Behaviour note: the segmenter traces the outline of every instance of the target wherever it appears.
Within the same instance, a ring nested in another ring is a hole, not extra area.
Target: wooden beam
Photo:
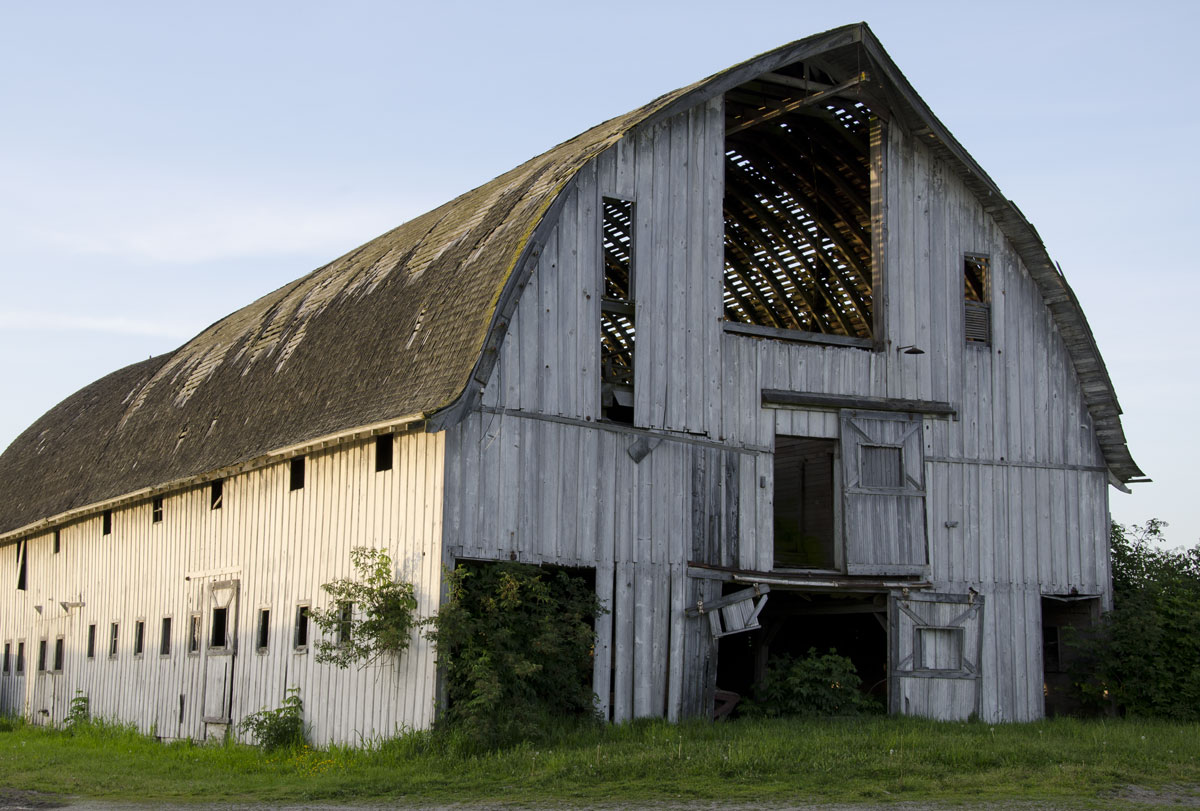
[[[780,117],[790,112],[819,102],[841,93],[866,81],[867,77],[866,72],[861,72],[856,76],[830,88],[766,111],[758,116],[740,123],[726,130],[726,135],[732,135],[754,126]]]
[[[822,394],[771,389],[763,389],[761,402],[765,405],[789,405],[916,413],[941,416],[954,416],[958,413],[950,403],[933,401],[863,396]]]

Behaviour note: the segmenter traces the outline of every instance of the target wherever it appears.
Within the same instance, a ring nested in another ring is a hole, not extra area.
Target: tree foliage
[[[881,711],[881,707],[861,691],[861,680],[852,661],[847,657],[838,655],[835,648],[821,655],[811,647],[805,657],[782,656],[772,657],[762,682],[755,687],[753,698],[742,703],[738,710],[747,717],[816,716],[835,716],[858,715]]]
[[[490,748],[522,740],[536,739],[540,730],[565,717],[595,718],[595,705],[591,684],[594,635],[593,621],[602,609],[589,583],[567,572],[514,563],[461,565],[447,574],[449,597],[426,633],[437,643],[439,661],[447,676],[448,707],[441,723],[477,746]]]
[[[1164,522],[1153,518],[1144,525],[1123,526],[1113,522],[1111,533],[1111,551],[1114,607],[1091,632],[1077,636],[1072,643],[1078,653],[1072,668],[1072,680],[1083,705],[1098,711],[1114,705],[1129,715],[1170,717],[1191,720],[1200,719],[1200,544],[1190,548],[1162,549]]]
[[[322,589],[331,597],[330,605],[324,609],[312,609],[310,613],[313,622],[327,637],[316,644],[316,660],[344,668],[353,663],[368,664],[387,654],[399,655],[409,647],[413,629],[419,624],[414,586],[395,577],[393,561],[385,550],[357,546],[351,552],[351,561],[358,579],[343,578],[322,585]]]

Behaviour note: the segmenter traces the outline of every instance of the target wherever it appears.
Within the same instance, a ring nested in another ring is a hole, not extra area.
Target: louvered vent
[[[990,305],[965,302],[965,338],[968,343],[977,343],[990,344],[991,337],[990,332]]]

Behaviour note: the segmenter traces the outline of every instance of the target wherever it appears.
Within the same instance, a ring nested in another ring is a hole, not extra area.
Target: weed
[[[268,752],[280,749],[302,747],[306,748],[306,732],[303,717],[303,706],[298,687],[289,687],[285,692],[285,697],[280,707],[272,709],[264,708],[258,712],[246,716],[238,725],[239,731],[250,734],[258,745]],[[226,739],[226,746],[231,745],[233,741]]]

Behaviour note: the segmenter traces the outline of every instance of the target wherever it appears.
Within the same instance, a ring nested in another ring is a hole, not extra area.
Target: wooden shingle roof
[[[135,364],[99,380],[60,403],[20,435],[0,458],[0,535],[26,531],[53,517],[151,488],[161,488],[260,457],[277,450],[358,427],[407,418],[421,418],[470,401],[494,360],[493,347],[510,313],[522,255],[536,249],[539,226],[561,191],[582,166],[636,127],[647,126],[737,86],[750,77],[817,54],[869,71],[873,90],[908,126],[923,134],[986,202],[1040,285],[1076,364],[1111,469],[1122,481],[1140,474],[1126,449],[1115,394],[1077,301],[1033,230],[919,99],[864,23],[812,36],[738,65],[589,130],[476,189],[385,234],[221,320],[172,353]]]

